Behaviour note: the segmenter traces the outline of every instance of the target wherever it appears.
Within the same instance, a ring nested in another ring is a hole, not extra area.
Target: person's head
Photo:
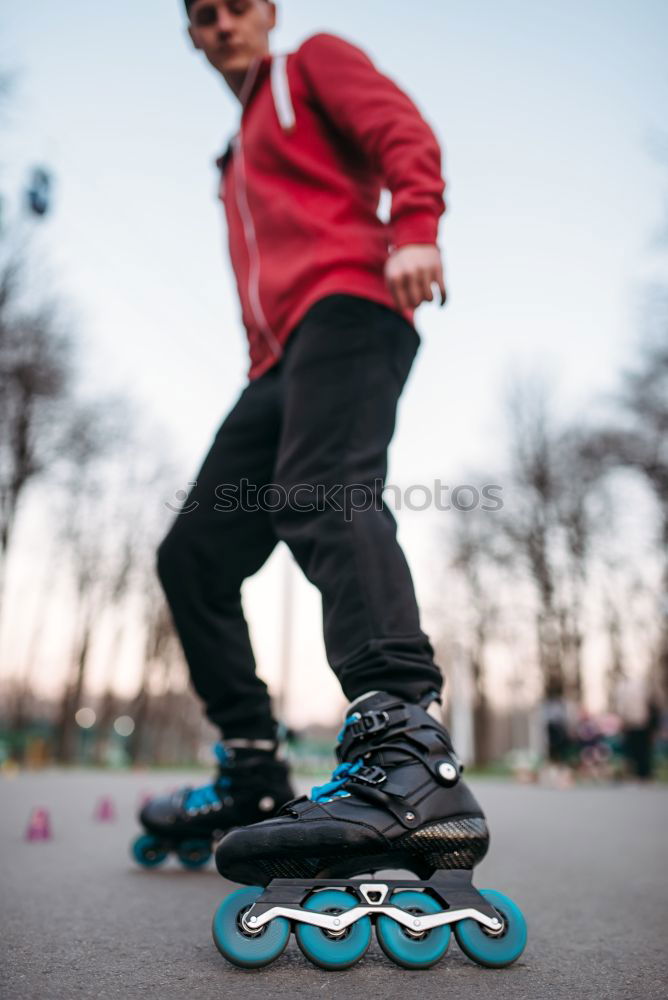
[[[229,82],[244,74],[253,61],[269,53],[269,35],[276,22],[276,6],[271,0],[184,0],[189,18],[188,32],[195,48],[202,51],[207,59]]]

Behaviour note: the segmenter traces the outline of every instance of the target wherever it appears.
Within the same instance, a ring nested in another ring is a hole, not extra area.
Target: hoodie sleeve
[[[390,223],[393,246],[398,247],[409,244],[436,244],[439,220],[445,209],[440,147],[433,132],[409,97],[391,80],[379,72],[369,58],[357,47],[336,36],[317,33],[299,48],[299,63],[309,89],[317,103],[337,128],[352,139],[378,168],[384,183],[393,195]]]

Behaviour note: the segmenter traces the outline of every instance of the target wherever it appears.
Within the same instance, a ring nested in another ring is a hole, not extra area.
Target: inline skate
[[[275,818],[226,834],[216,848],[216,864],[223,877],[250,886],[229,894],[216,911],[213,922],[213,940],[224,957],[237,966],[256,969],[273,961],[286,947],[292,926],[300,949],[314,964],[329,970],[346,969],[362,958],[371,941],[373,923],[381,949],[397,964],[412,969],[431,967],[447,952],[452,930],[465,955],[485,966],[503,967],[518,959],[526,944],[526,924],[518,905],[496,890],[477,890],[472,883],[472,869],[486,854],[489,836],[483,812],[461,777],[462,769],[445,728],[427,709],[434,696],[414,705],[384,692],[373,692],[352,703],[338,739],[338,765],[330,782],[286,804]],[[417,878],[354,878],[387,870],[409,871]]]
[[[132,856],[142,867],[153,868],[163,864],[172,852],[186,869],[196,869],[205,866],[212,855],[212,844],[233,827],[253,823],[276,814],[281,806],[295,795],[289,781],[286,763],[276,758],[276,743],[266,740],[229,740],[216,744],[214,749],[218,762],[218,775],[212,784],[196,788],[184,787],[169,795],[150,799],[141,810],[139,819],[145,830],[132,844]]]

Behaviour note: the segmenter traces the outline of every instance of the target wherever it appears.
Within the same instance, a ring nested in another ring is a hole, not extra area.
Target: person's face
[[[195,0],[189,11],[190,24],[188,30],[195,48],[202,51],[213,67],[223,74],[232,74],[246,71],[255,58],[264,56],[269,50],[269,34],[276,22],[276,10],[274,4],[265,0]]]

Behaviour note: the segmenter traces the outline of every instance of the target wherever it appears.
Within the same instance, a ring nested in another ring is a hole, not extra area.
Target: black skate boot
[[[184,787],[169,795],[152,799],[143,806],[139,818],[146,832],[133,843],[132,850],[135,860],[144,867],[155,867],[163,863],[173,850],[183,866],[192,869],[203,867],[211,857],[213,843],[233,827],[255,823],[277,813],[280,807],[294,796],[289,780],[286,764],[275,757],[276,743],[266,740],[231,740],[214,747],[219,766],[217,778],[211,784],[197,788]]]
[[[216,849],[217,870],[229,880],[254,885],[227,898],[214,916],[214,941],[223,955],[238,966],[257,967],[274,959],[287,944],[292,919],[300,949],[315,963],[329,969],[346,968],[362,957],[371,940],[371,919],[375,920],[378,939],[386,954],[401,965],[417,969],[434,964],[447,950],[452,923],[461,948],[479,963],[498,966],[512,963],[525,947],[526,927],[521,913],[513,902],[495,891],[479,892],[471,884],[471,870],[487,852],[489,836],[483,812],[461,777],[462,770],[445,727],[420,704],[410,704],[384,692],[372,692],[352,704],[340,735],[336,754],[340,762],[329,783],[285,805],[276,818],[226,834]],[[409,870],[420,880],[350,881],[350,877],[389,869]]]

